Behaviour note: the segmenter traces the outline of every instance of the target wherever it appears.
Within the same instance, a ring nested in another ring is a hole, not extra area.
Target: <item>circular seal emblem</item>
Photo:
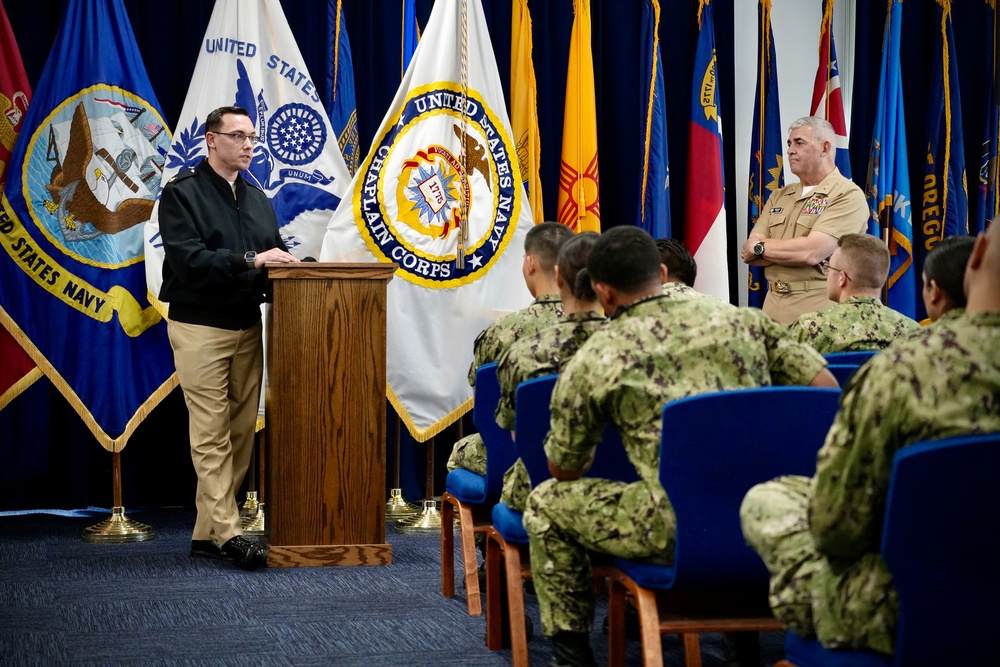
[[[31,137],[25,157],[24,198],[31,218],[48,239],[66,254],[80,261],[104,268],[116,268],[140,262],[143,257],[143,223],[149,219],[160,184],[171,136],[157,110],[145,100],[121,88],[100,84],[83,90],[56,106]]]
[[[310,107],[300,103],[291,103],[280,107],[271,118],[267,130],[267,141],[269,149],[284,162],[290,165],[298,166],[311,162],[319,155],[326,143],[327,135],[325,124],[317,112]]]
[[[354,194],[354,208],[362,213],[356,219],[361,236],[376,257],[399,264],[397,275],[410,282],[433,288],[454,287],[470,283],[485,275],[506,248],[512,236],[523,203],[515,147],[499,119],[475,91],[469,90],[464,100],[459,85],[443,81],[411,90],[399,113],[386,124],[386,129],[362,166]]]

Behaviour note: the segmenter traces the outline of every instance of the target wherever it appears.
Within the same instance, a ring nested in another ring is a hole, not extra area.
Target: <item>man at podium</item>
[[[297,262],[281,240],[276,216],[266,195],[239,175],[250,166],[257,134],[246,109],[222,106],[207,115],[205,138],[209,156],[193,168],[181,171],[164,186],[159,206],[159,218],[165,256],[160,299],[169,303],[168,335],[189,415],[189,432],[192,460],[198,479],[196,495],[197,518],[192,535],[191,555],[231,560],[248,571],[266,564],[267,548],[244,538],[235,496],[250,463],[263,371],[263,349],[260,305],[264,299],[266,277],[262,269],[266,262]]]

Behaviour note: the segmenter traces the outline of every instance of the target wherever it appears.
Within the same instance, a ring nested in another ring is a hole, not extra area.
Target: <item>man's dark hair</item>
[[[682,242],[672,238],[662,238],[655,241],[660,254],[661,262],[667,267],[668,277],[693,288],[697,273],[697,265],[694,259]]]
[[[223,116],[227,114],[234,114],[249,117],[248,111],[240,107],[232,106],[223,106],[211,111],[206,118],[205,125],[206,132],[216,132],[220,131],[223,125]]]
[[[606,283],[615,289],[630,292],[646,286],[651,283],[659,284],[661,259],[655,242],[649,234],[638,227],[626,226],[619,226],[604,232],[592,250],[587,265],[591,281]]]
[[[584,232],[572,237],[563,244],[560,250],[557,263],[561,279],[569,286],[571,292],[575,298],[584,301],[593,301],[597,298],[591,284],[587,267],[587,262],[594,246],[601,236],[595,232]]]
[[[964,289],[964,277],[966,266],[971,255],[975,240],[973,236],[962,235],[945,238],[934,246],[924,259],[923,272],[929,282],[933,279],[957,307],[965,308],[967,299]]]
[[[542,222],[529,229],[526,235],[524,243],[524,253],[530,255],[536,259],[544,273],[550,276],[554,275],[554,269],[561,246],[574,235],[572,230],[565,225],[555,222]]]

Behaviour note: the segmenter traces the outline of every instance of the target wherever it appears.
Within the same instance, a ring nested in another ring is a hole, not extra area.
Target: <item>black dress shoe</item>
[[[193,557],[202,557],[223,560],[227,558],[221,547],[213,540],[192,540],[190,555]]]
[[[268,550],[265,546],[247,539],[240,534],[227,541],[222,547],[223,553],[234,561],[240,567],[246,570],[251,571],[266,565]]]

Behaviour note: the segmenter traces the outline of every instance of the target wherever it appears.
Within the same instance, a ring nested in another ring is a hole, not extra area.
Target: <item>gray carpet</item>
[[[192,509],[160,509],[142,512],[129,510],[128,515],[155,528],[156,539],[130,544],[90,544],[81,540],[81,530],[107,517],[107,512],[77,512],[75,516],[32,514],[0,516],[0,665],[299,665],[357,665],[367,667],[386,665],[510,665],[510,651],[486,650],[484,617],[468,617],[461,582],[456,582],[457,598],[441,597],[439,538],[433,535],[398,535],[389,524],[386,535],[394,550],[391,567],[289,568],[243,572],[229,563],[189,557]],[[541,635],[535,598],[527,595],[526,606],[536,625],[536,638],[528,644],[532,665],[544,665],[552,651]],[[607,639],[599,629],[606,610],[606,599],[600,599],[592,642],[599,665],[607,663]],[[702,635],[704,667],[722,666],[719,635]],[[782,633],[768,633],[761,638],[766,665],[782,658]],[[665,665],[683,666],[682,651],[675,636],[664,636]],[[641,665],[639,642],[629,641],[628,664]]]

